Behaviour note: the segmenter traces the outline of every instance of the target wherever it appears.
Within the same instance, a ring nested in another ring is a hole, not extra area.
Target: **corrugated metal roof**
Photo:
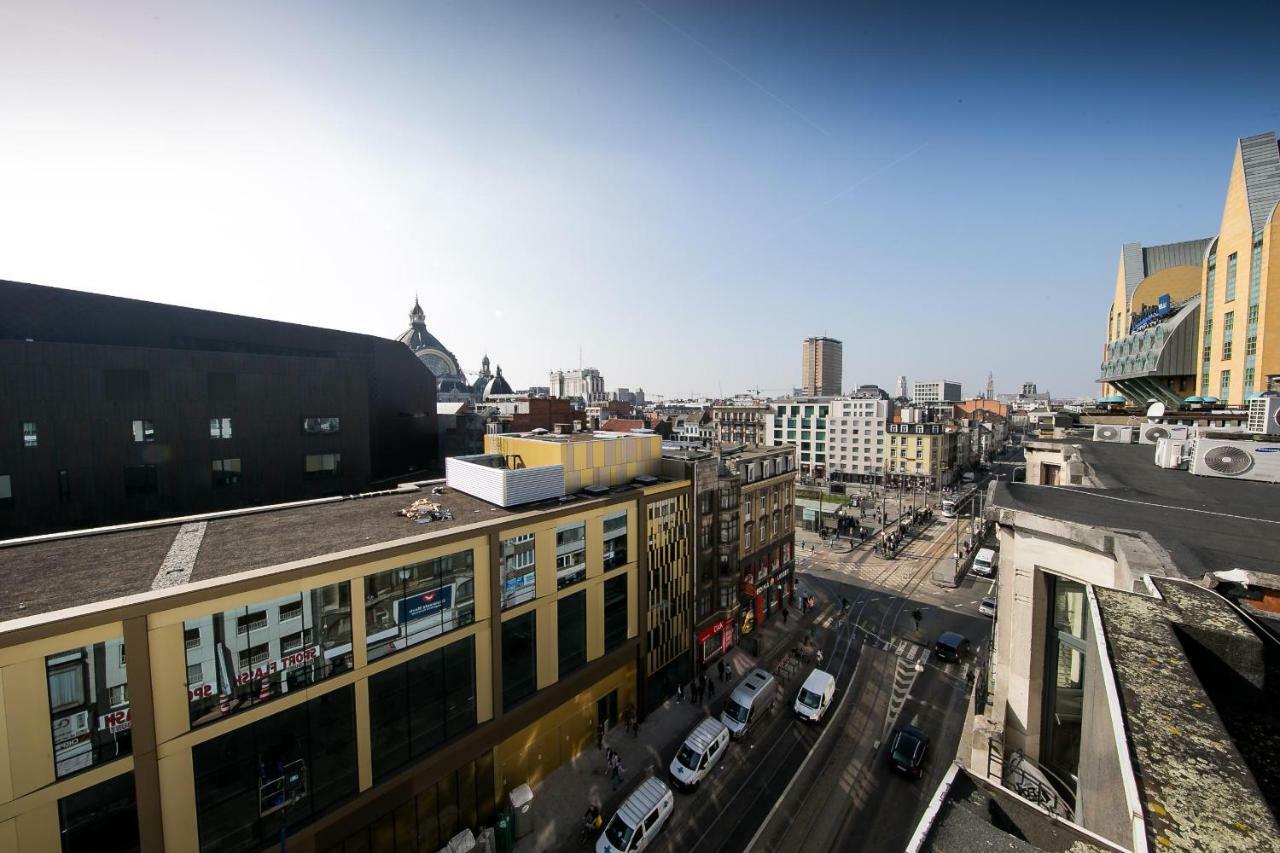
[[[1239,140],[1252,228],[1256,231],[1264,226],[1272,209],[1280,200],[1280,150],[1277,146],[1277,139],[1274,131],[1243,138]]]
[[[689,735],[684,741],[697,753],[706,753],[717,737],[727,729],[720,721],[707,716]]]
[[[1162,270],[1177,266],[1188,266],[1199,267],[1203,264],[1205,251],[1213,238],[1208,237],[1200,239],[1143,248],[1143,265],[1146,276],[1150,276]]]
[[[666,784],[655,776],[645,780],[623,803],[617,812],[630,827],[640,826],[642,822],[670,792]]]

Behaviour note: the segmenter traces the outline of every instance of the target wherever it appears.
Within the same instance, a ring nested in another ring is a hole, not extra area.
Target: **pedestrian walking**
[[[612,789],[616,791],[621,786],[624,770],[621,762],[619,761],[612,766]]]
[[[684,686],[682,682],[677,685],[676,698],[678,702],[683,702],[684,698]]]
[[[725,681],[725,670],[726,668],[724,660],[720,660],[718,663],[718,669],[721,682]]]
[[[789,615],[789,610],[784,606],[782,610],[782,614],[784,623],[784,625],[787,624],[788,619]]]
[[[715,695],[715,679],[708,679],[707,684],[708,691],[708,695],[712,697]]]

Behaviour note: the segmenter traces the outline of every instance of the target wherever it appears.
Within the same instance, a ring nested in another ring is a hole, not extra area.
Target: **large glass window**
[[[1058,777],[1060,793],[1068,797],[1075,796],[1070,787],[1077,771],[1079,754],[1083,697],[1083,681],[1087,648],[1087,604],[1084,585],[1048,574],[1048,589],[1052,606],[1049,613],[1050,629],[1046,634],[1046,667],[1044,707],[1046,742],[1042,755],[1045,765]]]
[[[369,680],[373,772],[375,779],[382,779],[415,758],[426,755],[444,743],[476,726],[474,638],[469,637],[373,676]]]
[[[22,436],[24,448],[33,448],[38,446],[38,438],[37,423],[28,421],[22,423]]]
[[[135,443],[147,443],[155,441],[155,427],[152,421],[144,419],[134,419],[131,424],[132,438]]]
[[[473,552],[468,550],[382,572],[365,578],[365,615],[368,651],[370,661],[472,623],[474,619],[475,590]]]
[[[191,724],[196,727],[327,678],[352,667],[350,586],[345,582],[185,621],[184,630]]]
[[[577,522],[557,527],[556,533],[557,547],[557,589],[561,589],[584,580],[586,576],[585,542],[586,522]]]
[[[61,846],[63,853],[132,853],[140,849],[134,777],[130,771],[58,800]]]
[[[357,793],[358,778],[353,688],[348,685],[294,707],[282,710],[192,748],[199,844],[200,850],[233,853],[271,846],[284,823],[291,831],[330,811],[334,805]],[[298,798],[281,810],[275,794],[283,777],[298,776],[301,784],[291,786]]]
[[[603,569],[608,571],[626,564],[628,540],[627,535],[627,512],[625,510],[603,517]]]
[[[1231,253],[1228,258],[1225,290],[1224,297],[1225,301],[1232,301],[1235,297],[1236,289],[1237,267],[1237,253]]]
[[[131,753],[131,716],[127,694],[127,676],[122,637],[88,646],[76,648],[46,657],[46,669],[51,719],[51,730],[56,778],[61,778]]]
[[[503,585],[501,604],[504,609],[516,606],[532,600],[535,596],[536,562],[536,549],[535,534],[527,533],[501,541],[500,546]]]
[[[210,439],[228,439],[232,437],[232,421],[230,417],[215,417],[210,419]]]
[[[320,479],[337,477],[341,475],[341,453],[326,453],[324,454],[306,454],[304,465],[304,476],[308,479]]]
[[[622,645],[627,640],[627,598],[628,582],[627,575],[623,575],[606,580],[604,587],[604,644],[606,654]]]
[[[563,678],[586,664],[586,592],[582,591],[562,598],[557,603],[557,614],[559,677]]]
[[[340,432],[340,417],[308,417],[303,419],[302,426],[304,434],[334,434]]]
[[[531,612],[502,622],[502,676],[503,708],[508,709],[536,691],[536,626],[535,613]]]
[[[235,486],[241,484],[241,460],[237,458],[212,460],[212,483],[213,487]]]

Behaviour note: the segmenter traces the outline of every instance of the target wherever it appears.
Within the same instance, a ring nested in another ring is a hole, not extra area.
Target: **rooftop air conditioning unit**
[[[1170,469],[1181,468],[1188,455],[1189,441],[1169,438],[1161,438],[1156,442],[1155,457],[1155,463],[1158,467]]]
[[[1255,434],[1280,434],[1280,396],[1262,396],[1249,401],[1247,424],[1248,432]]]
[[[1184,440],[1188,437],[1188,427],[1176,425],[1156,424],[1147,424],[1140,427],[1139,442],[1146,444],[1156,444],[1158,440],[1164,438]]]
[[[1098,442],[1121,443],[1131,443],[1133,439],[1133,428],[1128,426],[1095,425],[1092,440]]]
[[[1191,465],[1191,473],[1198,475],[1270,482],[1280,482],[1280,443],[1270,443],[1213,439],[1198,439]]]

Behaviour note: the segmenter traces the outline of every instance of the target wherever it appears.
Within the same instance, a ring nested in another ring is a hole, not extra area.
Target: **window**
[[[302,429],[304,434],[335,434],[340,432],[340,417],[309,417],[302,420]]]
[[[71,501],[71,496],[69,476],[69,472],[64,469],[57,472],[57,479],[58,497],[59,503],[65,504]]]
[[[210,439],[230,439],[232,436],[232,423],[231,418],[227,417],[218,418],[210,418]]]
[[[504,710],[508,710],[536,691],[536,612],[530,612],[502,623],[502,697]]]
[[[29,421],[22,424],[22,439],[24,448],[34,448],[38,446],[37,426],[35,422]]]
[[[604,591],[604,648],[606,653],[621,646],[627,640],[627,598],[628,580],[626,574],[605,580]]]
[[[562,589],[584,580],[586,576],[585,553],[585,522],[577,522],[557,527],[556,537],[557,541],[557,589]]]
[[[1044,716],[1045,743],[1040,759],[1062,778],[1071,778],[1076,775],[1078,763],[1088,636],[1087,601],[1083,584],[1047,574],[1049,599],[1051,603],[1045,641]]]
[[[500,548],[503,581],[501,605],[504,610],[534,599],[535,593],[536,567],[536,552],[535,533],[526,533],[501,541]]]
[[[1252,366],[1245,369],[1244,378],[1244,392],[1246,395],[1253,390],[1253,386],[1255,381],[1255,370]]]
[[[1220,386],[1219,399],[1226,404],[1229,398],[1230,374],[1230,370],[1222,370],[1220,374]]]
[[[467,550],[367,576],[365,580],[365,615],[368,655],[370,661],[471,624],[474,620],[475,589],[473,551]]]
[[[581,591],[560,599],[557,603],[557,618],[559,678],[563,678],[586,664],[586,591]]]
[[[199,850],[204,851],[259,850],[277,843],[283,817],[290,832],[333,810],[333,806],[358,792],[358,778],[353,687],[345,686],[238,728],[193,747],[192,755]],[[284,775],[286,767],[304,770],[306,783],[305,794],[282,814],[278,811],[260,813],[260,785]]]
[[[603,517],[603,568],[605,572],[626,565],[628,558],[627,512],[625,510]]]
[[[133,420],[131,425],[133,442],[138,443],[147,443],[155,441],[155,430],[153,421],[140,420]]]
[[[476,724],[476,696],[474,638],[469,637],[369,677],[369,696],[372,742],[371,747],[374,779],[383,779],[416,758],[429,754],[446,742],[474,728]]]
[[[11,475],[0,475],[0,504],[6,503],[12,501],[12,479]]]
[[[1232,358],[1233,346],[1233,342],[1229,339],[1224,339],[1222,347],[1222,360],[1228,360]]]
[[[341,453],[330,453],[326,454],[306,454],[304,474],[307,479],[320,479],[340,476],[341,470]]]
[[[154,493],[158,490],[158,474],[156,465],[136,465],[124,467],[124,478],[125,492],[130,495]]]
[[[46,657],[46,677],[48,688],[51,733],[56,777],[62,778],[131,753],[131,723],[127,695],[127,675],[122,656],[123,639],[114,639]]]
[[[140,849],[139,828],[137,817],[134,775],[129,771],[58,800],[58,812],[62,853],[135,853]]]
[[[1237,253],[1231,253],[1228,257],[1226,280],[1224,296],[1224,301],[1230,302],[1235,298],[1237,270]]]
[[[350,585],[342,582],[184,621],[183,626],[185,661],[189,677],[196,676],[188,682],[189,720],[193,727],[212,722],[290,692],[301,689],[352,668]]]
[[[1246,345],[1246,356],[1252,356],[1256,355],[1257,347],[1257,335],[1251,335],[1247,338]]]
[[[239,485],[241,481],[241,461],[238,457],[233,459],[212,460],[212,484],[215,488]]]
[[[1252,305],[1248,308],[1247,321],[1251,328],[1256,326],[1259,316],[1259,305]]]

